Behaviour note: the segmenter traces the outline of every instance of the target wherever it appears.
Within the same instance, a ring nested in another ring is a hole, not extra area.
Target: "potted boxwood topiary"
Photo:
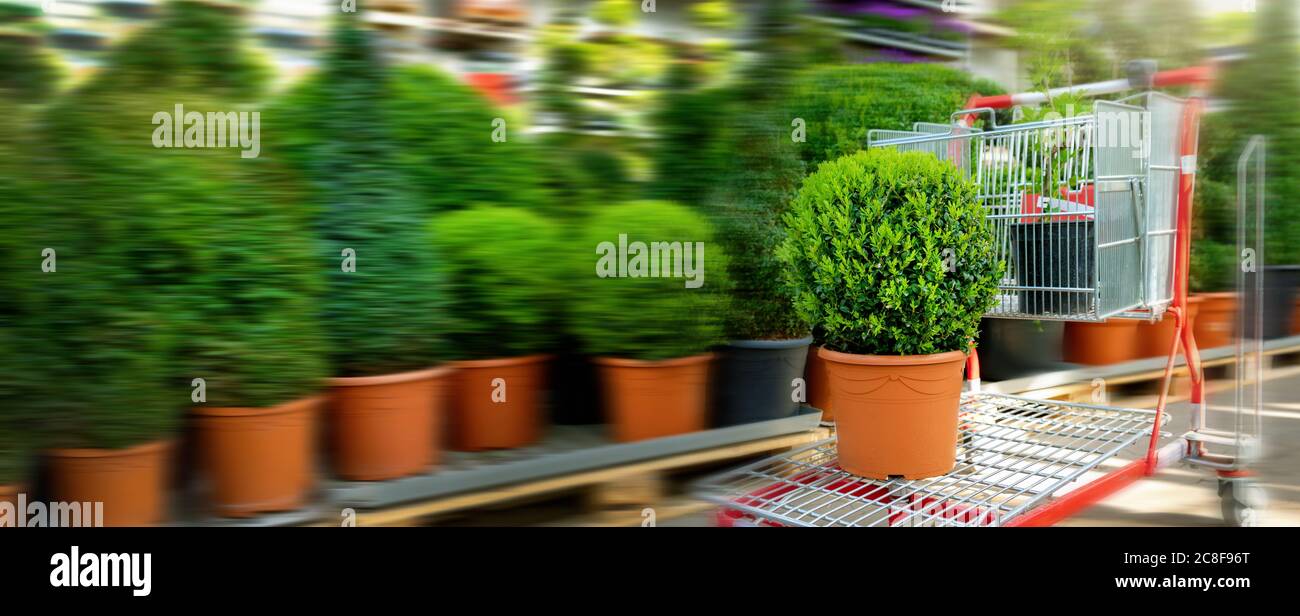
[[[432,225],[432,242],[440,259],[438,266],[448,284],[448,321],[446,336],[455,358],[449,403],[451,441],[453,449],[472,450],[521,447],[537,440],[540,431],[546,352],[553,338],[550,330],[559,284],[555,263],[557,238],[554,226],[529,210],[496,206],[476,206],[439,216]]]
[[[6,102],[0,105],[0,185],[6,188],[0,192],[0,208],[5,214],[0,220],[0,262],[22,264],[27,274],[0,276],[0,366],[4,366],[0,373],[0,500],[17,507],[17,495],[24,492],[28,484],[31,455],[37,449],[35,424],[38,417],[33,411],[30,384],[41,376],[32,370],[33,363],[23,350],[22,339],[38,340],[38,332],[31,329],[30,298],[32,291],[28,287],[34,275],[32,255],[24,254],[24,249],[31,249],[19,239],[29,234],[38,219],[33,204],[37,194],[26,167],[27,157],[19,154],[30,150],[29,134],[21,128],[32,125],[26,111]]]
[[[596,356],[607,415],[615,440],[632,441],[696,431],[705,427],[707,376],[711,355],[706,351],[719,340],[727,287],[727,259],[706,219],[682,206],[666,202],[635,202],[607,207],[588,219],[581,244],[584,254],[573,267],[574,294],[584,299],[571,307],[569,317],[586,353]]]
[[[160,522],[165,516],[172,436],[191,395],[191,385],[175,355],[185,313],[194,307],[186,293],[200,271],[202,235],[194,225],[209,221],[197,215],[232,187],[215,180],[209,166],[210,156],[240,156],[235,150],[157,149],[146,131],[157,133],[156,113],[172,111],[178,102],[196,109],[229,111],[228,106],[194,98],[194,92],[236,98],[251,96],[261,85],[238,52],[223,46],[238,37],[238,13],[209,2],[180,1],[168,4],[166,16],[115,49],[105,68],[67,97],[44,112],[41,148],[31,150],[42,182],[40,220],[22,253],[42,254],[47,247],[55,259],[33,296],[38,327],[45,332],[44,351],[53,359],[42,366],[39,401],[56,449],[49,451],[50,496],[57,501],[103,502],[106,525],[140,525]]]
[[[51,425],[52,450],[48,451],[51,498],[63,502],[103,502],[105,525],[149,525],[163,520],[172,438],[191,393],[172,368],[182,278],[191,264],[190,223],[183,223],[190,199],[218,187],[204,183],[202,172],[189,156],[161,156],[140,133],[155,111],[167,108],[177,100],[140,93],[92,92],[88,88],[48,109],[44,121],[50,127],[39,154],[42,217],[24,254],[48,254],[53,260],[32,297],[48,360],[41,369],[36,402]]]
[[[827,360],[839,443],[839,462],[846,471],[882,480],[892,476],[919,478],[943,474],[954,466],[963,364],[983,313],[991,307],[1003,264],[995,259],[995,241],[977,197],[978,188],[951,165],[925,153],[876,149],[824,163],[806,179],[786,218],[789,235],[779,252],[797,292],[795,305],[803,319],[820,327],[825,339],[819,354]]]
[[[727,129],[731,159],[710,211],[715,217],[727,251],[732,290],[725,329],[729,342],[721,347],[717,371],[718,393],[714,420],[722,426],[786,417],[798,412],[799,401],[805,401],[812,383],[800,384],[812,340],[808,327],[795,312],[776,251],[786,236],[782,218],[804,175],[805,167],[789,129],[794,114],[786,109],[788,86],[797,65],[797,44],[787,40],[796,33],[778,18],[782,7],[768,6],[759,22],[757,49],[762,53],[731,95],[734,100],[745,101],[752,111],[736,115]]]
[[[309,221],[279,168],[270,158],[246,159],[206,149],[204,168],[209,179],[226,186],[205,198],[193,199],[190,220],[202,221],[203,231],[195,269],[183,291],[191,306],[183,314],[184,337],[180,349],[186,376],[204,379],[206,398],[193,408],[199,461],[210,486],[210,500],[220,514],[237,517],[300,508],[313,485],[319,417],[324,397],[318,393],[328,372],[324,335],[316,316],[324,275],[317,258]]]
[[[283,140],[266,146],[270,155],[283,154],[304,175],[315,210],[316,227],[325,247],[321,263],[329,269],[320,315],[331,344],[332,394],[329,423],[334,469],[346,480],[383,480],[421,472],[439,460],[446,367],[429,367],[440,359],[441,287],[425,232],[425,214],[401,175],[386,107],[391,80],[356,12],[339,15],[332,48],[321,72],[292,90],[272,112],[266,124],[279,126]]]

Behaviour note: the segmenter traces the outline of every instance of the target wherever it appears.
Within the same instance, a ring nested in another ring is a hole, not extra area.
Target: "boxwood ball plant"
[[[996,259],[995,240],[977,196],[977,186],[951,165],[926,153],[873,149],[823,163],[804,183],[785,218],[789,233],[779,252],[796,293],[795,310],[811,325],[819,327],[826,347],[846,353],[885,355],[919,355],[966,350],[977,333],[981,315],[991,307],[1004,264]]]
[[[573,265],[570,269],[573,296],[583,299],[572,304],[568,313],[572,329],[582,341],[584,351],[592,355],[654,360],[685,357],[703,353],[720,340],[728,290],[727,258],[706,219],[688,208],[670,202],[642,201],[606,207],[588,219],[581,241],[570,252]],[[689,242],[691,253],[688,259],[685,253]]]
[[[487,359],[525,356],[546,351],[553,337],[553,331],[548,325],[555,314],[555,304],[561,288],[555,260],[557,235],[555,226],[536,214],[524,209],[499,206],[476,206],[440,215],[431,226],[432,243],[441,257],[438,266],[448,287],[448,323],[445,334],[454,359]]]

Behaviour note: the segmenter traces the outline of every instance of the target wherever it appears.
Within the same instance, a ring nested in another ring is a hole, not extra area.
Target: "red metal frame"
[[[1062,496],[1009,522],[1007,526],[1044,526],[1051,525],[1086,509],[1142,478],[1155,473],[1160,466],[1159,436],[1178,352],[1181,347],[1186,358],[1191,384],[1191,404],[1198,405],[1204,404],[1204,382],[1201,361],[1193,332],[1187,322],[1187,284],[1189,269],[1195,174],[1201,104],[1200,99],[1192,98],[1188,103],[1183,119],[1180,150],[1182,164],[1180,168],[1176,239],[1174,257],[1174,296],[1168,311],[1175,320],[1175,335],[1171,341],[1146,456]],[[1155,74],[1155,86],[1203,84],[1210,78],[1211,72],[1207,67],[1192,67]],[[972,97],[967,106],[972,109],[980,107],[1004,108],[1014,103],[1014,94],[995,97]],[[978,383],[979,367],[976,350],[972,348],[968,365],[968,377]]]

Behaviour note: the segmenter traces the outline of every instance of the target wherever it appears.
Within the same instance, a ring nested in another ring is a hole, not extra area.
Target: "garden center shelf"
[[[380,482],[334,482],[326,491],[326,499],[342,508],[373,509],[408,502],[431,499],[545,478],[572,474],[722,447],[819,429],[821,411],[804,405],[798,414],[790,417],[626,443],[612,442],[607,435],[608,426],[552,426],[543,440],[535,445],[519,449],[476,452],[446,452],[442,466],[426,474]]]
[[[718,515],[721,524],[758,523],[793,526],[1001,526],[1038,507],[1094,469],[1151,434],[1155,411],[1103,407],[987,393],[965,393],[960,413],[960,439],[955,467],[945,475],[919,480],[892,479],[885,481],[857,477],[839,468],[834,438],[706,478],[697,484],[701,497],[725,506]]]

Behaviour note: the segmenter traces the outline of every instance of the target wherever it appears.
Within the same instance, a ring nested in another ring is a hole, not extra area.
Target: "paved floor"
[[[1189,526],[1222,525],[1216,478],[1206,470],[1180,466],[1166,470],[1157,476],[1145,479],[1078,516],[1067,521],[1062,525]],[[1263,415],[1263,456],[1256,467],[1269,504],[1259,517],[1262,525],[1300,526],[1300,374],[1294,366],[1273,370],[1264,383],[1265,409]],[[1209,396],[1208,417],[1211,427],[1226,427],[1231,425],[1233,414],[1233,391],[1217,391]],[[1172,416],[1167,430],[1181,435],[1188,424],[1189,404],[1180,403],[1171,406]]]

